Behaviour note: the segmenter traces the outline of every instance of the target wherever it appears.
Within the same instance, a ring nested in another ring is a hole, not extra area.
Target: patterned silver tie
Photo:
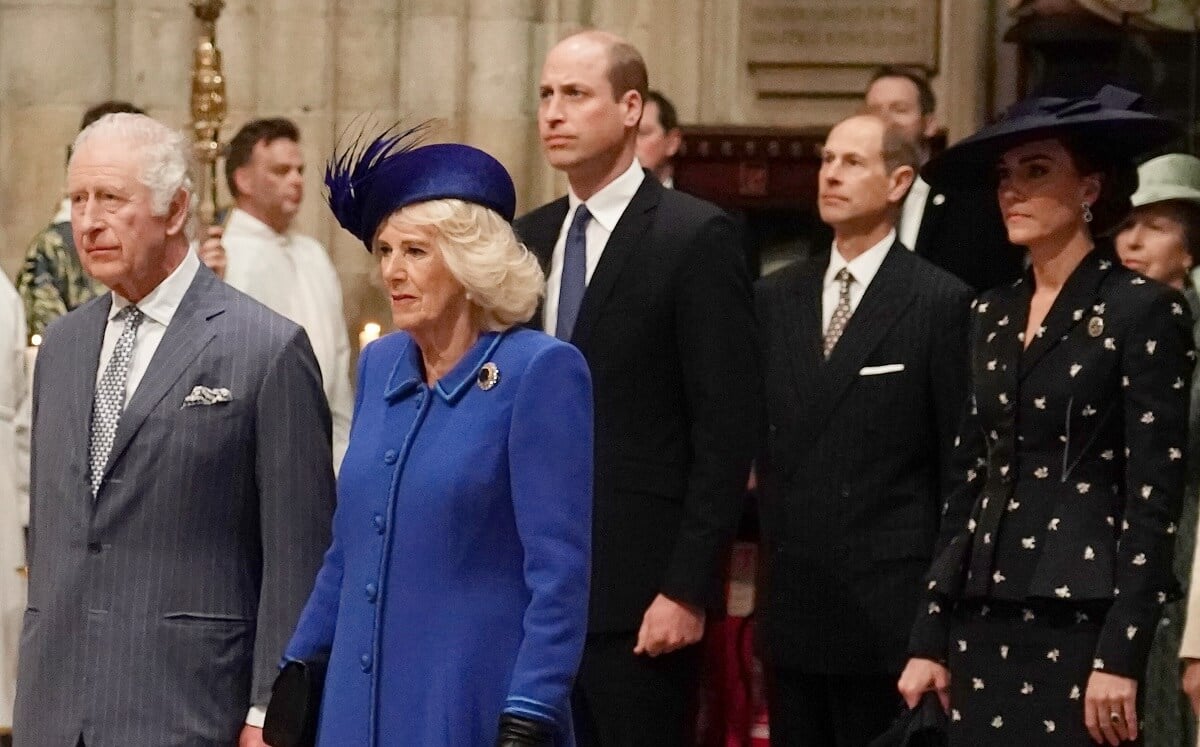
[[[844,331],[852,314],[850,300],[850,286],[854,278],[847,268],[843,267],[834,277],[840,284],[838,300],[824,337],[823,351],[824,357],[828,359]]]
[[[143,312],[135,306],[131,305],[118,312],[117,319],[124,318],[123,329],[98,384],[93,404],[89,444],[90,483],[93,497],[97,495],[114,441],[119,421],[125,405],[126,387],[131,357],[135,342],[137,330],[144,318]]]

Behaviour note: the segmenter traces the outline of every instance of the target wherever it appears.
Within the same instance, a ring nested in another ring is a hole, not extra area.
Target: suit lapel
[[[899,242],[893,244],[850,319],[845,330],[824,366],[818,402],[817,421],[824,423],[851,384],[856,381],[863,363],[884,337],[912,300],[912,258]]]
[[[1094,317],[1102,318],[1104,310],[1103,305],[1098,303],[1100,285],[1114,264],[1114,259],[1108,250],[1096,249],[1084,258],[1069,277],[1053,303],[1039,331],[1021,355],[1020,378],[1025,378],[1028,374],[1046,354],[1053,350],[1075,325],[1088,321]]]
[[[88,456],[90,448],[91,418],[97,383],[100,353],[111,307],[111,293],[105,293],[103,299],[76,312],[83,315],[76,354],[73,358],[79,363],[60,373],[68,378],[62,391],[73,393],[67,431],[68,437],[79,440],[67,453],[82,455],[82,459],[74,459],[71,464],[71,469],[78,471],[81,484],[89,484]],[[56,391],[47,390],[42,396],[56,396]]]
[[[929,255],[933,238],[939,235],[940,226],[945,216],[947,198],[943,192],[935,187],[931,186],[923,211],[914,250],[918,255],[924,257]]]
[[[585,292],[571,341],[582,350],[586,349],[596,319],[615,286],[621,271],[632,252],[640,245],[652,221],[654,210],[658,204],[663,188],[656,179],[647,174],[613,230]]]
[[[216,286],[222,282],[202,267],[181,302],[149,364],[147,370],[121,416],[106,471],[110,471],[152,411],[202,350],[209,344],[216,334],[209,326],[208,321],[223,312],[224,308],[216,297]],[[182,404],[168,403],[168,407],[178,407]]]
[[[543,211],[537,211],[536,220],[520,220],[520,238],[533,253],[538,260],[544,275],[549,276],[553,252],[569,208],[569,200],[564,197],[553,202]],[[538,330],[545,330],[544,309],[545,300],[544,295],[540,300],[531,324],[536,324]]]
[[[824,272],[828,264],[828,254],[814,256],[808,260],[803,272],[797,275],[793,283],[780,289],[779,310],[780,329],[783,333],[783,342],[792,371],[791,381],[795,390],[796,400],[801,406],[797,416],[798,432],[804,435],[801,443],[796,444],[797,451],[801,452],[808,448],[809,443],[820,430],[812,427],[814,415],[818,408],[819,398],[814,397],[814,382],[819,380],[824,362],[822,351],[821,300]]]

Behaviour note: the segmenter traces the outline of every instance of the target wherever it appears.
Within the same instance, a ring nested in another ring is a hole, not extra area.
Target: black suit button
[[[93,555],[102,553],[102,547],[101,543],[97,542],[90,542],[87,546],[88,552]]]

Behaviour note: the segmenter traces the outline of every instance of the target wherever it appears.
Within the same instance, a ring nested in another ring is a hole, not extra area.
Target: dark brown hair
[[[637,91],[644,102],[648,93],[648,74],[646,65],[640,52],[631,44],[623,40],[617,40],[608,43],[608,79],[613,90],[614,101],[619,101],[625,93],[631,90]]]
[[[654,102],[658,108],[658,122],[664,132],[668,133],[678,127],[678,119],[676,110],[671,101],[663,94],[656,90],[648,90],[644,98],[646,102]]]
[[[238,131],[228,145],[225,162],[225,177],[231,196],[238,197],[239,193],[236,186],[234,175],[237,169],[250,162],[254,147],[261,142],[268,144],[280,138],[299,143],[300,138],[299,130],[293,122],[285,118],[269,118],[250,121]]]
[[[1130,198],[1137,189],[1138,181],[1136,166],[1130,161],[1113,161],[1111,156],[1103,152],[1100,147],[1069,134],[1054,136],[1068,152],[1077,171],[1082,175],[1099,175],[1101,182],[1099,195],[1090,208],[1093,218],[1090,224],[1090,230],[1093,236],[1108,236],[1120,226],[1132,209]]]
[[[918,92],[919,103],[922,115],[928,116],[936,110],[936,97],[925,74],[917,69],[896,65],[887,65],[876,69],[871,78],[868,87],[883,78],[901,78],[906,79],[913,83]]]

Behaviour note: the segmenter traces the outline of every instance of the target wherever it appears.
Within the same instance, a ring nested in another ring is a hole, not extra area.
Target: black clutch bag
[[[869,747],[945,747],[947,743],[946,726],[947,718],[936,693],[926,691],[916,707],[905,711],[896,721],[889,730],[872,741]]]
[[[283,667],[274,684],[264,724],[263,740],[273,747],[315,747],[320,706],[327,665],[323,662],[306,662],[290,661]]]

